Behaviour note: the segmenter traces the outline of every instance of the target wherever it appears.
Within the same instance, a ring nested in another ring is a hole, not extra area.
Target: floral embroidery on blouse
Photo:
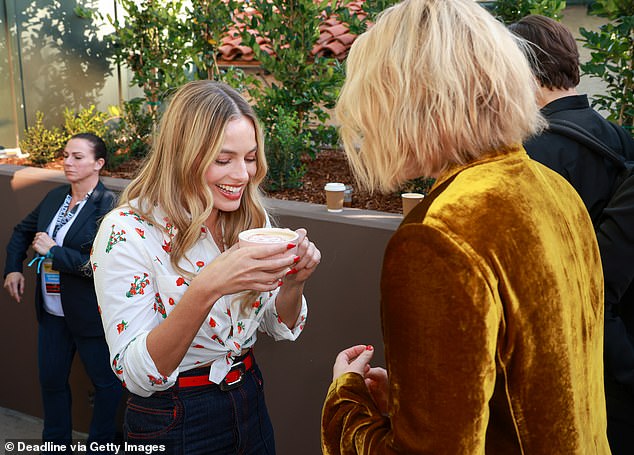
[[[159,314],[164,318],[168,317],[167,316],[166,310],[159,293],[155,293],[155,301],[153,307],[154,311]]]
[[[219,344],[224,347],[225,345],[225,343],[221,340],[217,334],[213,334],[215,335],[212,335],[211,339],[215,341]]]
[[[130,290],[126,293],[126,297],[130,298],[138,294],[143,295],[145,287],[151,283],[148,278],[149,274],[144,272],[143,278],[137,275],[134,276],[134,281],[130,285]]]
[[[174,226],[170,223],[168,218],[164,217],[163,219],[165,223],[165,229],[169,238],[169,240],[164,240],[162,246],[163,250],[167,253],[171,253],[171,242],[176,233],[176,230]]]
[[[134,211],[132,210],[127,210],[125,211],[120,211],[119,214],[120,216],[125,217],[130,216],[140,223],[144,223],[148,226],[153,226],[153,224]]]
[[[126,242],[125,234],[127,233],[123,230],[116,232],[114,223],[111,227],[111,232],[106,246],[105,253],[109,253],[116,244],[120,242]]]
[[[120,334],[125,330],[127,329],[128,325],[128,323],[124,320],[121,321],[121,322],[116,325],[117,332]]]
[[[148,374],[147,376],[151,385],[153,386],[165,384],[167,383],[168,378],[165,376],[156,377],[152,375]]]
[[[262,309],[262,297],[259,298],[253,303],[252,308],[255,309],[255,315],[257,316]]]
[[[118,375],[122,375],[123,373],[123,368],[118,363],[119,358],[119,354],[117,354],[114,358],[112,363],[114,372]]]

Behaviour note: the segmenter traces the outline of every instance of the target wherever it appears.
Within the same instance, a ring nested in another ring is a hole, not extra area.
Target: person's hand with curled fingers
[[[241,248],[236,244],[209,263],[193,281],[192,285],[204,287],[217,292],[221,295],[227,295],[248,290],[264,292],[273,290],[277,288],[289,269],[294,265],[295,255],[291,254],[285,254],[291,247],[286,244],[266,244]]]
[[[297,257],[296,262],[289,269],[283,282],[290,285],[304,283],[312,274],[321,260],[321,253],[314,243],[309,240],[306,229],[301,228],[296,230],[299,235],[297,243]]]
[[[365,378],[366,374],[370,371],[370,360],[373,358],[374,350],[371,345],[356,345],[341,351],[336,358],[333,367],[333,381],[345,373],[353,372],[358,374]]]
[[[388,415],[388,409],[389,385],[387,370],[381,367],[370,367],[365,374],[365,383],[375,403],[383,415]]]
[[[10,295],[16,302],[20,303],[23,293],[24,293],[25,281],[24,275],[20,272],[11,272],[6,275],[4,283],[4,287]]]
[[[302,298],[304,286],[306,281],[312,274],[321,260],[321,254],[313,242],[310,241],[306,235],[306,230],[302,228],[296,231],[299,235],[297,242],[297,252],[292,264],[285,270],[283,280],[275,303],[278,315],[281,321],[292,330],[299,321],[298,319],[301,312],[303,299]]]
[[[333,368],[333,381],[342,375],[351,372],[361,375],[377,407],[382,414],[387,415],[388,409],[388,403],[389,385],[387,372],[384,368],[378,367],[371,367],[370,362],[374,354],[373,346],[369,345],[356,345],[342,351],[337,356]]]
[[[46,255],[52,247],[57,245],[55,241],[45,232],[37,232],[32,242],[32,246],[35,251],[41,255]]]

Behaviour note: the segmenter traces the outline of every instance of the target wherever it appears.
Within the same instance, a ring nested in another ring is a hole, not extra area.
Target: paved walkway
[[[31,416],[12,410],[6,408],[0,407],[0,433],[3,439],[23,439],[36,440],[41,438],[42,424],[42,419]]]
[[[41,440],[42,425],[43,423],[42,419],[35,417],[16,411],[2,407],[0,407],[0,441],[2,444],[2,449],[1,453],[5,455],[5,439],[13,439],[25,441],[33,441],[35,444]],[[88,435],[78,432],[74,432],[73,439],[80,440],[85,440]],[[12,454],[17,452],[8,452]]]

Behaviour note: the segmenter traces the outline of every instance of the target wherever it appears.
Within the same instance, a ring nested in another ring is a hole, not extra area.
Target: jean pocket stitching
[[[173,429],[180,421],[183,415],[183,405],[179,400],[175,400],[171,410],[159,410],[142,406],[135,404],[128,404],[128,408],[132,410],[150,415],[173,415],[172,421],[163,428],[157,431],[145,433],[141,433],[128,431],[127,434],[128,438],[135,439],[154,439],[167,433]]]

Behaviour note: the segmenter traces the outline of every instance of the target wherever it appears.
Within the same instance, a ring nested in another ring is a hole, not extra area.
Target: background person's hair
[[[336,109],[342,140],[352,168],[359,183],[367,188],[388,191],[396,190],[406,180],[405,175],[413,169],[420,176],[435,176],[452,166],[467,163],[485,154],[521,144],[525,138],[536,132],[543,124],[535,99],[536,84],[524,55],[517,45],[518,39],[482,7],[472,0],[407,0],[384,11],[373,27],[356,40],[347,59],[347,77]]]
[[[266,221],[259,185],[265,177],[267,170],[261,129],[251,106],[231,87],[219,82],[205,80],[187,83],[174,94],[159,123],[158,132],[147,160],[139,174],[121,194],[120,204],[133,204],[134,210],[151,222],[158,224],[151,216],[153,206],[158,205],[164,211],[170,222],[177,230],[177,235],[172,239],[170,261],[178,271],[191,278],[178,264],[199,238],[201,229],[213,209],[213,196],[205,177],[206,170],[216,159],[224,142],[225,128],[229,122],[242,116],[249,118],[253,122],[257,144],[256,156],[257,164],[256,174],[249,182],[244,191],[239,209],[234,212],[219,212],[224,224],[224,240],[230,246],[237,242],[238,233],[243,230],[258,227],[263,227]]]
[[[105,143],[102,138],[92,133],[79,133],[72,136],[69,140],[74,139],[82,139],[87,141],[91,144],[94,155],[95,160],[102,159],[107,163],[107,148]]]
[[[568,89],[576,87],[580,82],[579,65],[579,53],[576,41],[568,28],[562,24],[548,17],[537,15],[529,15],[508,27],[511,31],[528,42],[532,51],[533,56],[528,58],[534,74],[542,86],[551,89]]]

